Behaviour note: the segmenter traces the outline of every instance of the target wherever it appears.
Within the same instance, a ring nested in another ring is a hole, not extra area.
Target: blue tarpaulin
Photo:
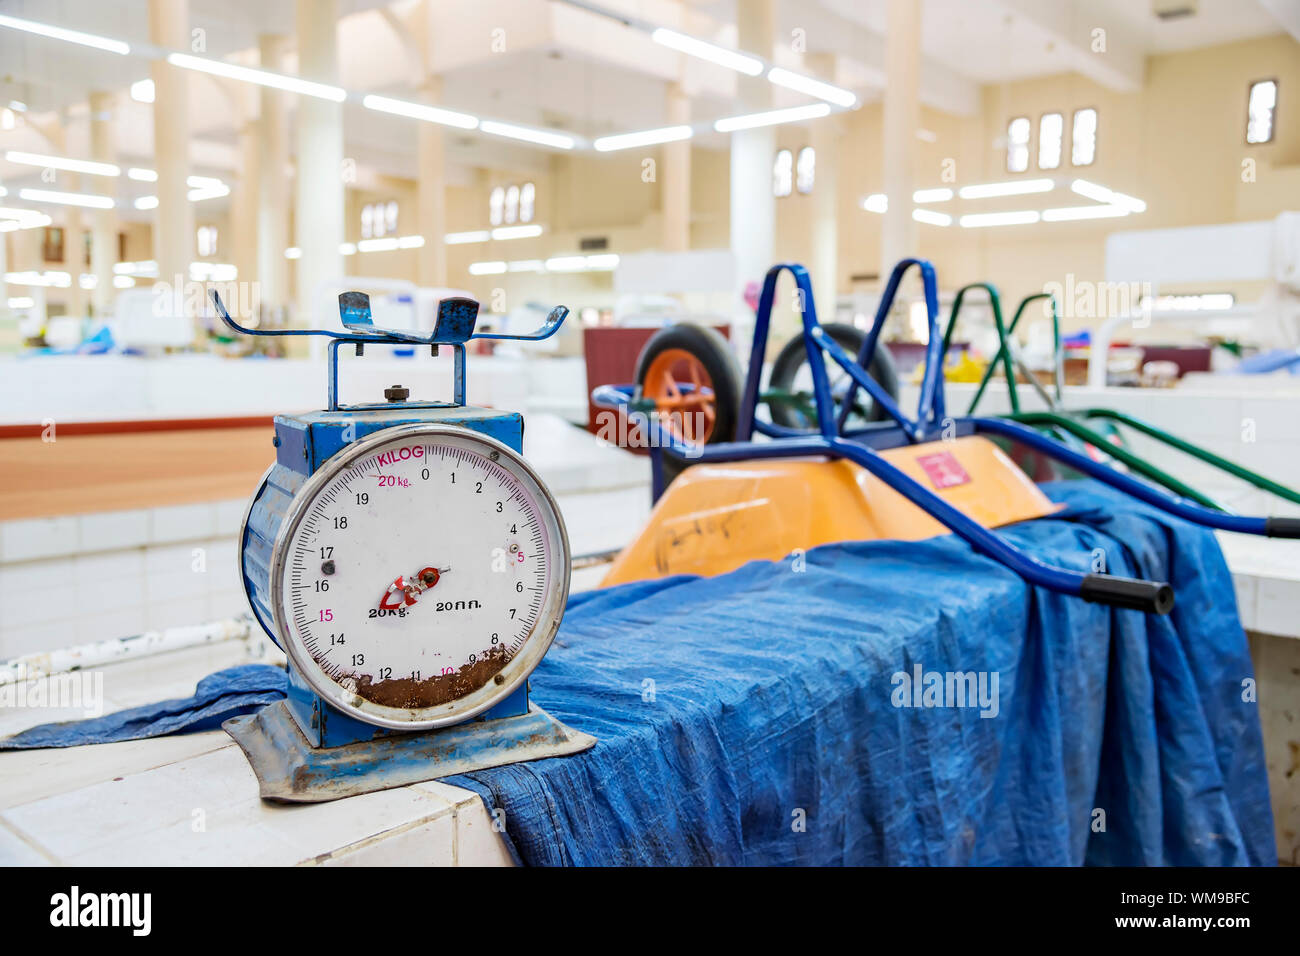
[[[1092,483],[1058,483],[1044,488],[1069,507],[1059,515],[1003,529],[1009,539],[1042,559],[1085,571],[1101,560],[1111,573],[1169,580],[1178,602],[1168,618],[1116,610],[1036,589],[951,535],[917,543],[844,543],[811,549],[801,561],[755,562],[717,578],[674,577],[573,596],[554,646],[532,677],[533,699],[556,717],[599,738],[594,750],[452,778],[504,812],[507,838],[520,861],[532,864],[1272,864],[1276,858],[1257,706],[1249,692],[1253,672],[1228,570],[1212,534]]]

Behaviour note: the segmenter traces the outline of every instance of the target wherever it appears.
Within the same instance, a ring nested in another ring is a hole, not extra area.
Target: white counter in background
[[[211,354],[179,354],[156,358],[117,355],[0,357],[0,425],[146,419],[231,417],[280,414],[326,407],[326,362],[322,359],[227,359]],[[581,357],[517,357],[496,355],[468,357],[467,394],[470,404],[550,413],[585,426],[588,413],[585,362]],[[399,383],[410,388],[414,398],[450,400],[452,392],[452,358],[448,348],[436,359],[420,348],[409,358],[392,357],[391,350],[375,347],[358,360],[347,347],[340,349],[340,402],[347,404],[383,402],[383,388]]]

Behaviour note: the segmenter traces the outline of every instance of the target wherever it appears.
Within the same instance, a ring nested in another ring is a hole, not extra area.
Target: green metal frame
[[[973,416],[999,362],[1003,365],[1011,411],[1005,418],[1053,433],[1058,437],[1068,436],[1088,444],[1147,478],[1190,500],[1226,513],[1229,509],[1115,441],[1116,436],[1122,441],[1122,433],[1113,425],[1123,425],[1288,501],[1300,504],[1300,493],[1134,416],[1104,408],[1062,409],[1062,352],[1058,309],[1054,296],[1048,293],[1034,293],[1021,301],[1009,326],[1003,323],[999,294],[993,284],[981,282],[961,287],[955,297],[943,343],[945,358],[952,339],[961,305],[967,291],[981,288],[988,294],[1000,342],[998,353],[989,365],[966,413]],[[1055,399],[1050,410],[1029,412],[1021,410],[1010,345],[1011,339],[1028,305],[1040,299],[1049,299],[1053,327],[1054,349]],[[1112,424],[1110,436],[1090,427],[1083,421],[1102,419]]]

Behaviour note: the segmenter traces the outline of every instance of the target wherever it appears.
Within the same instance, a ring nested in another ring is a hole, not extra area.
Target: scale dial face
[[[540,478],[515,452],[494,439],[457,426],[415,424],[385,429],[346,448],[320,468],[299,490],[277,540],[271,575],[276,623],[287,653],[314,690],[340,710],[374,725],[409,730],[439,727],[469,719],[498,703],[519,687],[546,652],[560,623],[568,591],[570,560],[566,532],[556,504]]]

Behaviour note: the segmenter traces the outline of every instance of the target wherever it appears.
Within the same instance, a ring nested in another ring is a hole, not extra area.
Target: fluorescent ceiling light
[[[1146,203],[1134,197],[1113,191],[1106,187],[1081,179],[1077,179],[1072,182],[1070,187],[1073,192],[1101,203],[1117,205],[1126,209],[1131,212],[1140,213],[1146,211]]]
[[[1049,178],[1042,178],[974,185],[960,188],[958,194],[962,199],[988,198],[1047,192],[1055,188],[1055,181]]]
[[[541,235],[543,231],[541,224],[524,225],[496,228],[491,230],[490,237],[495,240],[504,240],[536,237]]]
[[[571,136],[490,120],[484,120],[479,123],[479,130],[486,133],[566,150],[575,148],[576,140]]]
[[[133,82],[130,87],[130,95],[132,100],[143,103],[154,103],[156,94],[154,82],[151,78]]]
[[[855,94],[848,90],[778,67],[774,67],[767,73],[767,79],[774,84],[812,96],[846,108],[853,107],[857,100]]]
[[[913,201],[919,203],[941,202],[951,200],[954,195],[954,191],[949,188],[933,188],[913,191]]]
[[[583,271],[586,267],[586,257],[580,255],[572,256],[553,257],[545,261],[546,270],[554,272],[572,272]]]
[[[362,101],[362,105],[370,109],[427,121],[452,127],[472,130],[479,126],[479,120],[471,115],[428,105],[373,95],[366,95]]]
[[[485,230],[480,231],[476,231],[453,233],[449,233],[444,236],[444,242],[447,244],[467,244],[488,241],[491,237],[491,233]]]
[[[586,257],[585,265],[587,269],[602,271],[613,270],[618,265],[619,257],[617,254],[600,254]]]
[[[14,100],[10,100],[8,104],[9,108],[17,112],[26,112],[28,108],[25,102]]]
[[[120,168],[114,164],[79,160],[69,158],[9,150],[4,154],[5,160],[17,164],[57,169],[100,176],[115,177],[120,175]]]
[[[503,261],[487,261],[471,263],[469,267],[469,271],[471,275],[489,275],[505,273],[507,270],[507,263]]]
[[[157,196],[144,196],[133,201],[133,207],[139,210],[148,210],[156,208],[159,204],[159,200]]]
[[[357,247],[360,252],[370,252],[389,251],[396,250],[399,246],[397,237],[388,237],[384,238],[365,239],[358,242]]]
[[[171,53],[166,56],[168,62],[176,66],[278,89],[342,103],[348,95],[343,88],[268,71],[180,53]]]
[[[345,242],[340,244],[339,249],[339,253],[344,256],[350,256],[357,253],[357,246],[355,243]]]
[[[876,193],[878,194],[871,194],[862,201],[862,206],[865,210],[877,213],[883,213],[887,211],[888,207],[888,197],[884,194]]]
[[[662,27],[654,30],[651,34],[651,38],[654,42],[667,47],[750,76],[757,76],[762,73],[764,66],[762,61],[757,58],[680,33]]]
[[[91,208],[109,209],[115,206],[114,200],[106,196],[25,188],[19,191],[19,197],[25,200]]]
[[[1129,214],[1130,210],[1119,206],[1111,205],[1099,205],[1095,206],[1084,206],[1066,207],[1047,209],[1042,212],[1043,221],[1052,222],[1121,217]]]
[[[0,26],[107,51],[124,56],[130,52],[130,46],[125,42],[46,24],[4,15],[0,15]]]
[[[399,249],[417,248],[421,248],[425,243],[424,237],[420,235],[411,235],[409,236],[399,237],[397,241],[397,245]]]
[[[115,275],[113,278],[113,284],[115,288],[121,289],[134,287],[135,283],[134,279],[128,276],[122,275]]]
[[[688,139],[693,135],[692,128],[686,124],[649,130],[613,135],[597,138],[592,144],[597,151],[605,152],[678,141]]]
[[[544,268],[544,264],[542,260],[532,259],[534,260],[522,260],[512,261],[508,263],[508,271],[513,273],[516,272],[542,272]]]
[[[36,210],[8,207],[0,207],[0,219],[13,220],[23,223],[30,222],[44,224],[48,224],[49,216]]]
[[[198,188],[192,188],[187,194],[187,199],[194,202],[223,197],[230,194],[230,188],[223,183],[218,182],[216,186],[206,186]],[[192,179],[197,178],[202,180],[202,177],[192,177]],[[194,185],[191,181],[190,185]]]
[[[285,250],[285,258],[288,259],[293,260],[301,258],[301,250],[296,247],[290,247]]]
[[[158,178],[157,172],[150,169],[135,167],[130,167],[127,171],[128,178],[132,180],[146,182],[156,182]]]
[[[34,299],[30,297],[10,297],[7,301],[9,309],[17,309],[32,308],[34,305]]]
[[[930,210],[917,208],[912,210],[912,217],[915,221],[928,224],[945,227],[951,225],[952,221],[952,216]]]
[[[806,106],[768,111],[725,118],[714,122],[714,129],[719,132],[723,132],[760,127],[823,117],[831,112],[830,106],[824,102]]]
[[[1040,213],[1031,209],[1021,211],[989,213],[964,215],[960,217],[959,224],[963,227],[984,227],[1005,225],[1032,224],[1040,221]]]

